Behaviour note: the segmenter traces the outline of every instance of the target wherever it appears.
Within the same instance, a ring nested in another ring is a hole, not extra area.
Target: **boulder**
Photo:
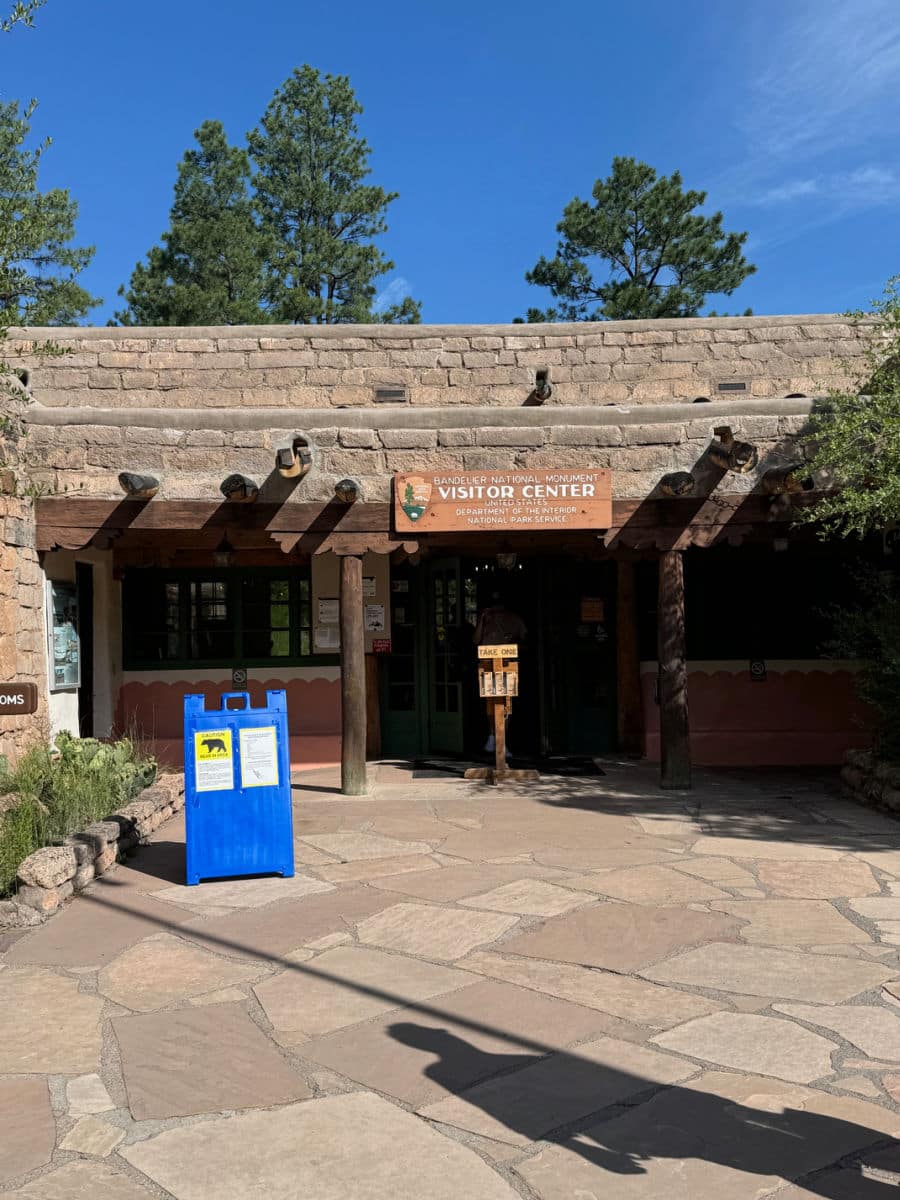
[[[25,884],[45,888],[53,888],[74,877],[79,865],[75,850],[71,845],[47,847],[37,850],[26,858],[19,866],[17,874],[20,881]]]

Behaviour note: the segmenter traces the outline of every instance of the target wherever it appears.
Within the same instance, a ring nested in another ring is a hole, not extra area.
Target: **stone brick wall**
[[[729,491],[751,491],[763,471],[797,456],[790,437],[807,422],[809,400],[643,406],[635,411],[550,407],[504,410],[473,408],[453,415],[442,409],[297,412],[297,425],[280,428],[285,412],[257,413],[270,428],[240,428],[241,412],[204,414],[184,409],[177,416],[207,428],[176,428],[173,413],[164,427],[139,424],[154,417],[147,410],[107,416],[123,423],[102,425],[39,424],[37,413],[28,433],[26,457],[31,480],[49,493],[121,499],[116,477],[121,470],[152,474],[160,481],[161,499],[220,499],[219,485],[228,473],[240,472],[262,485],[262,499],[306,501],[329,499],[337,479],[350,475],[360,481],[366,501],[389,501],[392,471],[486,471],[512,468],[605,467],[613,469],[616,498],[642,498],[652,493],[665,472],[692,469],[708,447],[717,424],[728,422],[737,436],[760,446],[760,465],[754,473],[728,476]],[[274,451],[289,444],[299,431],[308,439],[314,460],[309,474],[292,488],[274,474]],[[466,417],[467,424],[450,424],[449,416]],[[69,411],[49,415],[66,419]]]
[[[380,385],[405,385],[411,406],[522,406],[534,388],[536,369],[550,368],[554,405],[636,404],[693,400],[697,395],[716,396],[719,383],[746,382],[746,395],[769,397],[795,393],[816,394],[847,384],[870,331],[836,316],[792,316],[538,325],[468,326],[367,326],[31,330],[10,340],[15,364],[30,370],[34,401],[47,406],[232,408],[239,406],[310,408],[375,405],[374,388]],[[49,337],[71,351],[62,357],[36,359],[31,353],[34,342]]]
[[[43,576],[36,551],[32,504],[29,500],[0,494],[0,682],[33,682],[38,685],[39,705],[37,714],[28,716],[0,715],[0,753],[13,759],[48,730],[45,675]]]

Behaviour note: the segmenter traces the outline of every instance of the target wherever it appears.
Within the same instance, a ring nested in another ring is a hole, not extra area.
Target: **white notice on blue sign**
[[[241,788],[278,786],[279,780],[276,727],[272,726],[266,727],[246,728],[240,729]]]

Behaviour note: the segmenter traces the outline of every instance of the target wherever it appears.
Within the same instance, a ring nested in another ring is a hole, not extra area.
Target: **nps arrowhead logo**
[[[421,518],[427,508],[431,495],[433,485],[420,476],[405,476],[397,480],[397,485],[400,490],[400,504],[403,511],[410,520],[414,522]]]

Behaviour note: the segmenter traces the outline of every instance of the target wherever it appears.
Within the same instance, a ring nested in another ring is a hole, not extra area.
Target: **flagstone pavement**
[[[296,876],[183,885],[183,824],[170,821],[134,857],[87,890],[44,926],[6,939],[0,964],[0,1195],[25,1200],[348,1200],[640,1200],[887,1199],[900,1196],[900,823],[843,800],[832,776],[810,772],[700,772],[691,792],[660,792],[651,766],[608,761],[602,775],[492,788],[446,772],[394,763],[372,765],[369,797],[342,799],[333,770],[294,777]]]

